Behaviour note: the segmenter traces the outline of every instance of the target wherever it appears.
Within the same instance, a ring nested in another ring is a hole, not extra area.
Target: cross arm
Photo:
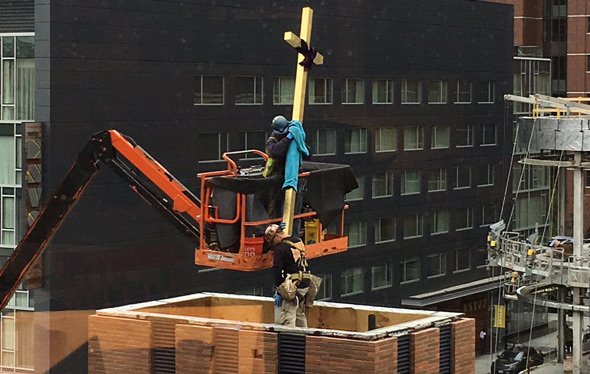
[[[304,55],[304,57],[307,57],[305,53],[311,50],[311,49],[305,41],[298,37],[295,33],[289,31],[284,33],[284,40],[290,45]],[[322,54],[316,51],[315,50],[315,55],[312,61],[314,65],[322,65],[324,58]]]

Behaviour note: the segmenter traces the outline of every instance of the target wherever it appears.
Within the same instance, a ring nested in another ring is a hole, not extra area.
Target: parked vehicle
[[[517,346],[506,350],[500,354],[491,366],[491,374],[516,374],[527,368],[527,360],[528,362],[528,367],[536,366],[541,364],[545,361],[543,355],[533,348],[525,346]]]

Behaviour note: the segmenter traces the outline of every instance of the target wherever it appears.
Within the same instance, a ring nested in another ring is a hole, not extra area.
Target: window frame
[[[384,173],[376,173],[372,175],[372,179],[371,190],[372,199],[388,198],[393,196],[394,188],[393,177],[393,172],[389,171],[385,171]],[[381,195],[375,195],[375,176],[384,174],[385,188],[385,194]]]
[[[378,153],[393,152],[397,151],[398,145],[398,128],[391,126],[380,126],[375,129],[375,152]],[[393,143],[394,147],[393,149],[382,149],[383,139],[383,129],[390,129],[393,131],[394,137]]]
[[[377,105],[389,105],[394,103],[394,80],[390,79],[372,79],[372,104]],[[379,83],[384,83],[386,91],[385,94],[385,101],[375,101],[379,96]]]
[[[273,105],[293,105],[294,99],[294,90],[289,90],[288,97],[285,98],[291,100],[283,101],[283,97],[282,93],[283,89],[280,87],[287,82],[291,82],[291,86],[294,88],[295,78],[291,76],[274,76],[273,79],[273,93],[272,97],[273,97],[272,101]]]
[[[381,265],[371,266],[371,291],[380,290],[393,287],[393,278],[394,274],[393,263],[392,261],[387,261]],[[375,282],[376,270],[384,267],[384,273],[385,277],[383,285],[375,286],[376,280]]]
[[[455,131],[457,135],[457,138],[459,138],[459,135],[465,135],[462,133],[466,130],[465,137],[461,136],[462,144],[457,141],[456,148],[465,148],[474,147],[474,126],[471,124],[462,124],[455,127]]]
[[[437,192],[446,191],[448,188],[448,173],[446,168],[438,168],[436,169],[429,169],[428,174],[428,192]],[[430,189],[431,183],[434,180],[430,177],[434,174],[432,174],[434,170],[438,170],[438,177],[440,177],[436,180],[441,182],[437,182],[440,184],[444,181],[444,188],[440,189]],[[441,181],[441,178],[441,176],[443,177]]]
[[[486,171],[485,175],[486,175],[485,183],[479,183],[481,182],[483,178],[479,178],[477,187],[486,187],[493,186],[495,183],[495,164],[491,163],[489,163],[484,166],[486,166],[485,171]],[[484,168],[482,167],[477,169],[482,173],[483,173]]]
[[[354,267],[345,269],[344,271],[340,273],[340,285],[341,297],[345,297],[364,293],[364,273],[362,267]],[[351,285],[354,286],[355,278],[360,280],[360,290],[352,290],[348,293],[349,279],[352,281]]]
[[[367,222],[363,220],[356,220],[352,221],[348,220],[350,221],[345,225],[345,234],[348,238],[349,242],[349,248],[356,248],[363,247],[367,245]],[[357,228],[358,232],[356,235],[358,235],[360,242],[354,244],[352,238],[354,238],[354,234],[351,234],[350,229],[354,226]]]
[[[208,75],[203,74],[195,76],[195,79],[199,78],[199,92],[200,90],[199,97],[201,98],[201,102],[196,102],[197,96],[197,89],[195,86],[195,96],[193,102],[193,106],[223,106],[225,103],[225,76],[221,75]],[[203,103],[204,91],[204,78],[221,78],[221,102],[207,103]]]
[[[453,189],[456,190],[463,190],[472,188],[473,180],[472,172],[472,168],[471,165],[460,165],[455,168],[456,172],[456,176],[455,185]],[[460,171],[462,171],[463,170],[467,170],[468,172],[469,181],[468,185],[459,185],[460,179]]]
[[[495,102],[495,82],[493,81],[481,81],[477,83],[478,85],[477,95],[478,95],[477,99],[477,103],[480,104],[494,104]],[[484,91],[483,84],[487,85],[486,89],[487,93],[485,100],[480,100],[482,99],[478,96]]]
[[[448,125],[433,125],[431,128],[431,149],[449,149],[450,147],[450,126]],[[442,128],[446,128],[446,146],[440,146],[436,144],[437,140],[439,138],[437,129]]]
[[[345,135],[344,154],[362,154],[367,153],[368,149],[368,141],[367,128],[358,127],[356,128],[349,128],[345,129]],[[351,150],[352,148],[352,143],[353,133],[357,131],[359,132],[358,138],[359,140],[358,146],[359,144],[359,150],[355,151]],[[348,139],[350,135],[350,140]]]
[[[440,235],[449,233],[450,231],[451,214],[449,210],[445,209],[443,210],[435,210],[433,211],[431,216],[432,220],[431,224],[432,231],[431,229],[430,235]],[[434,231],[437,230],[441,230],[438,228],[439,224],[439,220],[438,220],[440,213],[442,213],[446,214],[447,225],[446,226],[446,230],[442,231]]]
[[[455,93],[455,97],[454,104],[471,104],[473,100],[473,91],[472,82],[468,80],[458,80],[457,82],[456,80]],[[464,83],[468,85],[469,93],[469,100],[467,101],[462,101],[463,97],[462,96],[466,91],[463,90],[467,87],[462,87]]]
[[[463,212],[461,212],[464,216],[466,223],[468,226],[457,227],[456,226],[455,231],[463,231],[472,230],[474,225],[474,211],[472,207],[465,207]],[[459,208],[456,209],[457,214],[460,213]],[[459,220],[455,220],[456,223]]]
[[[365,80],[361,78],[344,78],[342,82],[342,86],[341,103],[344,105],[360,105],[364,104],[365,100],[365,90],[364,83],[365,85]],[[362,101],[350,101],[350,94],[349,83],[354,80],[356,84],[355,87],[356,88],[360,87],[360,92],[354,91],[355,95],[352,95],[356,98],[359,94]]]
[[[322,279],[320,287],[316,296],[316,300],[323,301],[332,300],[333,296],[333,278],[332,273],[325,273],[316,275]]]
[[[483,123],[482,126],[482,133],[481,142],[480,146],[484,147],[495,146],[497,145],[497,125],[494,123]],[[493,129],[493,142],[489,142],[490,140],[491,139],[487,139],[486,135],[488,134],[489,128],[490,127],[494,128]]]
[[[365,196],[365,174],[363,174],[359,176],[355,176],[357,183],[359,187],[358,188],[353,190],[345,195],[345,202],[356,201],[360,201],[364,200]],[[360,193],[361,197],[357,198],[357,197],[350,198],[349,195],[355,191],[356,191],[360,190],[359,194]]]
[[[234,105],[243,106],[250,106],[263,105],[264,101],[264,76],[234,76],[234,82],[235,86],[234,91],[236,91],[234,97]],[[237,89],[239,87],[238,82],[239,79],[245,79],[251,77],[253,85],[253,92],[251,92],[253,99],[254,97],[254,102],[249,103],[245,102],[238,102],[237,98],[238,94]],[[260,102],[257,102],[256,99],[258,97],[260,98]]]
[[[404,151],[417,151],[424,150],[424,127],[419,125],[412,126],[404,126]],[[408,148],[407,138],[408,140],[407,131],[412,130],[410,129],[415,129],[416,144],[413,144],[414,148]]]
[[[448,82],[445,80],[430,80],[428,87],[428,104],[439,105],[448,103]],[[432,91],[433,84],[438,84],[438,88],[440,91],[436,100],[433,100],[432,93],[436,91]]]
[[[227,132],[202,132],[198,135],[217,134],[218,137],[217,142],[218,143],[217,147],[218,157],[220,158],[214,159],[207,159],[202,160],[198,161],[201,163],[205,163],[218,162],[223,161],[223,153],[228,152],[229,150],[229,133]],[[223,148],[222,139],[223,135],[225,135],[225,150],[223,150],[224,146]]]
[[[374,236],[375,244],[379,244],[395,242],[397,239],[397,220],[395,216],[391,216],[389,217],[385,217],[379,218],[375,221],[374,228]],[[391,220],[393,223],[393,238],[389,238],[385,239],[382,238],[382,233],[383,221],[387,220]]]
[[[336,129],[330,128],[324,128],[320,129],[316,129],[314,133],[315,137],[314,138],[314,156],[332,156],[337,154]],[[328,145],[333,146],[333,151],[333,152],[322,153],[319,148],[320,146],[320,142],[325,136],[327,140],[326,146],[327,150],[332,147],[328,147]],[[321,136],[319,135],[324,134]]]
[[[446,254],[444,253],[436,253],[434,254],[430,254],[426,256],[427,261],[426,272],[426,278],[429,279],[438,278],[446,275],[447,273],[446,262]],[[432,259],[433,258],[437,258],[438,260],[438,273],[430,275],[430,259]]]
[[[422,103],[422,81],[419,79],[403,79],[401,82],[401,104],[408,105],[414,105]],[[416,97],[416,101],[409,101],[408,97],[408,93],[414,91],[408,91],[408,82],[416,83],[415,92]]]
[[[418,169],[414,169],[412,170],[404,170],[402,175],[401,186],[400,194],[404,196],[421,194],[422,190],[422,175],[420,170]],[[408,178],[408,173],[412,173],[416,177],[418,190],[416,191],[411,192],[407,192]]]
[[[471,270],[471,253],[468,249],[464,248],[462,249],[455,249],[454,253],[455,257],[454,265],[455,265],[453,272],[454,274],[457,273],[466,272]],[[459,268],[459,259],[464,259],[467,258],[467,267],[463,268]]]
[[[308,105],[333,105],[333,79],[328,77],[314,77],[309,79],[308,86]],[[323,94],[317,95],[316,92],[316,84],[320,82],[320,81],[324,81],[322,85],[324,90]],[[323,96],[323,100],[319,101],[315,100]]]
[[[403,225],[403,239],[406,240],[420,238],[424,236],[424,213],[415,213],[413,214],[408,214],[404,216]],[[408,235],[407,230],[406,219],[410,218],[414,218],[415,221],[414,224],[417,232],[412,233],[412,235]]]
[[[400,262],[401,271],[400,272],[400,284],[406,284],[420,281],[422,276],[421,265],[420,257],[416,256],[411,257],[402,259]],[[416,262],[418,272],[417,277],[418,278],[408,279],[408,263]]]

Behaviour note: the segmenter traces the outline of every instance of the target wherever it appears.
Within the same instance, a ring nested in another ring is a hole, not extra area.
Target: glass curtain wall
[[[23,228],[19,226],[21,218],[19,207],[22,194],[22,158],[22,148],[23,122],[35,120],[35,79],[34,36],[30,34],[20,34],[14,35],[0,34],[0,251],[2,259],[6,258],[15,247],[23,233]],[[18,289],[16,294],[0,315],[0,369],[19,370],[17,369],[32,370],[34,357],[32,339],[33,335],[29,291]]]

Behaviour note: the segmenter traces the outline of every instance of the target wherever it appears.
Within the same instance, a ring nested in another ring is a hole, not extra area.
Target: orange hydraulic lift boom
[[[0,271],[0,309],[4,308],[34,262],[38,260],[51,239],[98,170],[100,161],[110,167],[126,181],[134,191],[141,195],[148,203],[156,208],[183,233],[198,244],[195,253],[195,264],[206,266],[245,271],[261,270],[272,266],[272,252],[264,251],[264,243],[258,229],[274,222],[280,222],[282,218],[256,217],[249,213],[247,203],[252,201],[253,191],[229,191],[229,196],[235,199],[235,205],[231,217],[221,217],[220,206],[212,201],[221,192],[216,183],[239,180],[240,169],[231,156],[252,152],[264,160],[269,156],[259,151],[228,152],[223,156],[228,169],[198,174],[200,185],[200,198],[195,195],[130,138],[114,130],[105,130],[94,135],[87,143],[57,189],[51,196],[41,212]],[[342,202],[338,232],[330,233],[323,229],[318,217],[318,212],[308,208],[302,213],[295,215],[296,219],[308,220],[310,228],[305,233],[307,257],[313,258],[344,251],[348,248],[348,240],[343,231],[345,206]],[[237,232],[235,242],[232,246],[223,247],[219,245],[221,232],[227,228]],[[347,167],[343,165],[318,164],[325,169]],[[307,178],[310,172],[299,173],[301,178]]]

